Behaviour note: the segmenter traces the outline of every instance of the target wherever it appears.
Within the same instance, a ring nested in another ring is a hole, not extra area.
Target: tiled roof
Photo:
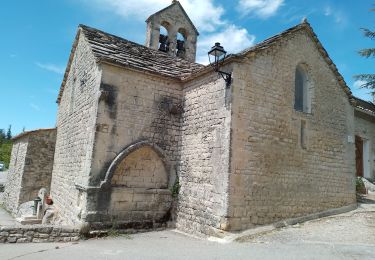
[[[148,48],[144,46],[127,40],[84,25],[79,25],[91,46],[94,55],[100,60],[108,61],[112,63],[156,73],[166,76],[180,78],[185,77],[195,71],[199,70],[204,67],[203,65],[191,62],[178,58],[172,56],[160,51]]]
[[[360,99],[361,98],[354,97],[355,103],[355,107],[360,110],[375,115],[375,104],[371,102]]]

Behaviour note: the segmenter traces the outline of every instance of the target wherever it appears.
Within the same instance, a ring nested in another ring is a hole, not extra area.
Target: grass
[[[131,238],[130,234],[125,233],[121,233],[119,230],[115,229],[111,229],[109,230],[108,231],[108,237],[121,237],[127,239],[132,239],[132,236]]]

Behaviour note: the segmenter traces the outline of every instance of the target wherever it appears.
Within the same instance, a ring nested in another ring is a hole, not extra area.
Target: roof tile
[[[104,32],[84,25],[80,25],[82,31],[89,43],[96,58],[105,61],[120,65],[148,71],[166,76],[177,78],[183,78],[205,67],[200,64],[194,63],[181,59],[172,56],[160,51],[152,49],[113,35]]]

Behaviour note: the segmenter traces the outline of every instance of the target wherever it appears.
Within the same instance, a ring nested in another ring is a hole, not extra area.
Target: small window
[[[295,101],[294,106],[295,110],[307,113],[310,113],[310,99],[309,101],[310,96],[309,94],[308,79],[306,71],[302,66],[298,66],[296,69],[295,74]]]

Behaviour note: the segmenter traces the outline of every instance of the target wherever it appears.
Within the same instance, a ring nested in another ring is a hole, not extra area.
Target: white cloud
[[[215,4],[215,0],[180,0],[181,4],[199,31],[203,32],[200,36],[198,41],[197,62],[208,64],[207,52],[211,49],[215,42],[219,42],[227,49],[228,53],[238,52],[254,44],[255,37],[249,33],[246,29],[239,27],[224,19],[223,16],[225,11],[222,6]],[[136,19],[142,21],[146,20],[148,16],[166,7],[171,4],[171,0],[80,0],[88,5],[93,6],[98,9],[103,10],[103,9],[114,13],[125,19]],[[284,0],[278,0],[276,1],[265,1],[271,4],[263,7],[261,12],[268,13],[274,8],[274,2],[279,2],[278,7]]]
[[[341,10],[337,9],[334,7],[330,6],[326,6],[323,11],[323,14],[328,17],[333,17],[334,21],[338,24],[345,25],[347,24],[347,15]]]
[[[65,71],[65,67],[52,64],[46,64],[38,62],[34,63],[39,67],[48,71],[49,71],[59,74],[64,74]]]
[[[40,111],[41,110],[39,106],[33,103],[31,103],[29,104],[31,108],[32,108],[36,111]]]
[[[330,6],[326,6],[324,9],[324,15],[326,16],[330,16],[332,14],[332,10]]]
[[[373,100],[373,96],[371,93],[372,91],[368,89],[364,88],[361,88],[362,85],[366,83],[366,81],[358,80],[356,80],[353,84],[352,88],[351,88],[353,95],[362,99],[368,101],[372,102]]]
[[[361,86],[367,83],[366,81],[360,80],[356,80],[353,85],[353,89],[357,89],[362,87]]]
[[[261,18],[267,18],[275,14],[278,10],[283,4],[285,0],[239,0],[237,10],[244,15],[253,14],[254,14]]]
[[[241,28],[234,25],[229,25],[223,30],[219,32],[208,35],[204,37],[198,41],[198,49],[197,62],[205,64],[208,64],[208,58],[207,53],[216,42],[220,42],[225,49],[228,53],[236,53],[255,44],[255,36],[250,34],[245,28]]]
[[[279,15],[281,19],[282,17],[283,22],[288,24],[293,23],[299,23],[303,21],[304,18],[308,19],[314,14],[321,11],[320,9],[314,8],[305,8],[293,6],[288,6],[286,9],[285,7],[282,13],[281,11]]]
[[[81,0],[89,5],[93,5],[97,8],[115,12],[116,14],[126,18],[132,18],[143,21],[146,20],[148,16],[166,7],[171,4],[171,0]],[[226,23],[221,18],[224,12],[223,8],[214,4],[214,0],[180,0],[181,4],[193,22],[200,31],[206,31],[210,32],[214,31],[216,27]]]

